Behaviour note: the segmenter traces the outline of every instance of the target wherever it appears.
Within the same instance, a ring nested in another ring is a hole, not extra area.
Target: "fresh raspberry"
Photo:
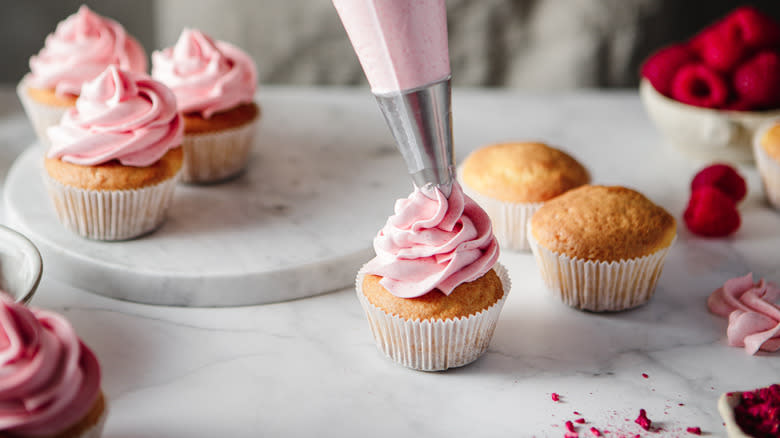
[[[651,55],[641,67],[641,76],[647,79],[659,93],[667,96],[671,95],[673,77],[679,68],[688,63],[696,60],[695,54],[686,46],[682,44],[675,44],[660,49]]]
[[[763,51],[748,60],[737,69],[734,75],[734,88],[739,99],[749,104],[755,109],[763,109],[780,107],[780,54],[775,51]]]
[[[691,183],[691,192],[695,191],[699,188],[705,186],[716,188],[729,197],[736,203],[740,202],[745,198],[747,191],[746,181],[734,168],[726,164],[713,164],[703,169],[696,174]]]
[[[721,237],[726,236],[734,232],[739,228],[741,221],[736,205],[730,197],[714,187],[702,186],[694,191],[684,213],[683,218],[689,230],[695,234],[707,237]]]
[[[741,98],[737,97],[728,102],[721,108],[725,110],[736,111],[751,111],[756,108],[750,103]]]
[[[745,43],[741,40],[738,33],[731,31],[727,25],[728,23],[723,22],[716,25],[706,33],[697,38],[697,43],[699,54],[704,63],[716,70],[722,73],[729,73],[733,71],[748,54],[748,48]]]
[[[740,41],[744,43],[746,47],[753,49],[764,49],[780,45],[780,24],[771,17],[766,15],[754,7],[750,6],[744,6],[736,9],[725,18],[724,22],[724,26],[727,32]]]
[[[671,96],[675,99],[681,102],[692,105],[711,108],[718,108],[726,103],[729,93],[725,82],[717,72],[702,64],[694,63],[687,64],[680,68],[673,78],[672,85]]]

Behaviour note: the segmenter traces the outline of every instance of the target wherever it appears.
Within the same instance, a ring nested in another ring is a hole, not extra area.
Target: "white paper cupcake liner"
[[[238,174],[246,167],[256,135],[257,126],[260,117],[256,117],[253,121],[232,129],[212,133],[194,134],[185,134],[183,142],[184,157],[182,182],[190,183],[209,183],[224,180]]]
[[[356,289],[358,298],[366,314],[373,336],[380,351],[393,361],[410,368],[423,371],[439,371],[466,365],[474,361],[486,352],[493,334],[499,315],[511,288],[511,282],[505,268],[497,263],[493,268],[501,281],[504,293],[498,301],[488,308],[472,316],[443,320],[407,320],[390,314],[369,302],[362,291],[363,280],[366,273],[362,267],[356,278]]]
[[[155,230],[164,221],[173,196],[174,189],[182,172],[177,173],[174,177],[154,185],[138,189],[122,190],[91,190],[67,186],[53,179],[44,171],[44,180],[58,218],[64,226],[83,237],[106,241],[131,239]]]
[[[530,249],[526,235],[528,223],[535,212],[541,207],[544,203],[513,203],[500,201],[480,194],[466,185],[460,177],[458,179],[464,192],[483,208],[491,219],[493,230],[501,248],[514,251],[526,251]]]
[[[768,129],[776,123],[780,123],[780,120],[764,127],[758,131],[754,139],[753,146],[754,157],[762,182],[767,199],[776,209],[780,209],[780,164],[766,153],[761,144],[761,140]]]
[[[554,252],[538,244],[531,233],[531,224],[528,228],[528,239],[542,277],[548,289],[557,294],[567,305],[580,309],[598,312],[605,311],[620,311],[636,307],[646,303],[652,296],[663,268],[665,258],[672,245],[645,256],[633,259],[607,262],[599,262],[574,258]]]
[[[27,116],[31,122],[38,138],[41,143],[47,146],[50,144],[47,133],[47,128],[54,125],[58,124],[62,117],[70,107],[63,107],[47,105],[39,102],[30,97],[27,91],[26,78],[18,84],[16,91]]]

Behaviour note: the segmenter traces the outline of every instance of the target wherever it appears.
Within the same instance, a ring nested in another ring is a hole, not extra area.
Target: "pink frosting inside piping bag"
[[[257,74],[254,62],[246,53],[234,46],[221,41],[215,41],[198,30],[184,29],[174,47],[154,52],[152,56],[152,76],[172,89],[176,96],[180,111],[184,113],[198,112],[208,119],[214,113],[233,108],[240,104],[252,102],[256,88]]]
[[[743,347],[748,353],[753,354],[760,350],[769,352],[780,351],[780,307],[776,303],[780,297],[780,288],[773,283],[761,279],[758,283],[753,283],[752,274],[747,275],[726,281],[724,286],[713,292],[708,299],[708,307],[711,312],[722,317],[728,317],[728,322],[727,334],[729,345]]]
[[[490,270],[496,263],[499,253],[498,245],[492,231],[492,225],[486,213],[472,199],[465,195],[457,182],[453,182],[451,195],[447,199],[438,188],[422,190],[418,188],[407,198],[398,200],[395,205],[395,214],[389,218],[374,240],[376,255],[365,267],[365,272],[383,277],[379,283],[394,295],[403,298],[419,297],[435,289],[448,295],[460,284],[475,280]]]
[[[36,88],[54,89],[57,95],[71,94],[78,95],[84,82],[92,80],[105,70],[108,65],[117,65],[124,70],[145,72],[147,68],[146,53],[139,43],[127,33],[123,27],[115,21],[98,15],[84,5],[77,12],[59,23],[54,33],[47,36],[44,46],[37,55],[30,58],[31,73],[28,77],[29,85]]]
[[[61,316],[41,310],[31,310],[20,304],[15,303],[3,293],[0,299],[0,431],[8,431],[17,436],[49,436],[64,430],[85,416],[99,396],[101,375],[98,361],[90,349],[80,341],[71,325]]]
[[[85,84],[74,108],[68,110],[58,125],[49,128],[47,132],[52,143],[48,153],[49,157],[80,165],[96,165],[116,159],[123,165],[144,167],[155,163],[169,150],[181,145],[183,124],[177,109],[175,96],[167,87],[144,74],[122,71],[111,65],[94,80]]]
[[[446,9],[444,0],[332,0],[335,6],[374,93],[379,94],[416,88],[447,78],[450,74],[447,34]]]

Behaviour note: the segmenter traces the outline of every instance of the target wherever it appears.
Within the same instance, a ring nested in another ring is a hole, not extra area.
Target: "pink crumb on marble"
[[[635,423],[636,423],[645,430],[649,430],[652,423],[652,422],[647,416],[646,410],[644,409],[640,409],[638,417],[635,419]]]
[[[593,436],[600,437],[602,436],[601,432],[595,427],[592,427],[591,426],[590,431]]]
[[[553,401],[558,402],[560,399],[560,395],[554,392],[551,395],[552,402]]]
[[[583,424],[585,423],[585,419],[583,418],[578,418],[573,421],[579,424]]]
[[[701,428],[699,427],[687,427],[686,430],[688,433],[696,435],[701,435],[702,433]]]
[[[582,415],[577,411],[573,411],[573,414],[576,415]]]
[[[576,432],[576,430],[572,422],[573,421],[566,421],[565,425],[568,432]]]
[[[642,377],[646,379],[650,377],[649,376],[647,373],[642,373]]]

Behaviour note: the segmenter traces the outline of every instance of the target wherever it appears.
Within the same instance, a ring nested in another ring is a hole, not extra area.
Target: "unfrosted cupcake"
[[[454,183],[449,198],[437,189],[416,190],[407,198],[396,201],[395,212],[374,240],[376,256],[361,269],[356,280],[357,295],[365,311],[378,348],[394,361],[416,370],[433,371],[462,366],[474,361],[486,351],[510,287],[507,271],[497,263],[499,251],[488,216],[476,203],[465,195],[458,184]]]
[[[183,156],[181,146],[182,124],[174,96],[168,88],[144,74],[123,71],[111,66],[98,77],[84,86],[75,107],[66,113],[59,125],[50,128],[48,132],[52,142],[45,161],[45,181],[59,220],[68,228],[85,237],[102,240],[119,240],[133,238],[156,229],[164,220],[182,166]]]
[[[25,437],[74,438],[96,438],[100,436],[108,411],[105,397],[101,390],[101,372],[99,363],[95,355],[79,338],[68,321],[61,316],[44,310],[30,309],[21,304],[14,303],[11,297],[0,292],[0,381],[0,436]]]
[[[775,208],[780,209],[780,122],[774,122],[758,132],[753,145],[756,164],[763,184],[764,190],[768,200]]]
[[[529,242],[546,285],[570,306],[593,311],[617,311],[631,308],[644,304],[651,298],[662,269],[666,255],[676,236],[676,221],[670,214],[636,191],[618,186],[611,187],[586,185],[567,192],[545,203],[533,216],[529,224]]]
[[[502,248],[513,250],[529,250],[526,234],[527,224],[534,212],[539,209],[544,202],[573,188],[589,183],[590,179],[588,171],[577,161],[566,153],[542,143],[534,142],[516,142],[495,144],[483,147],[471,153],[464,161],[458,174],[465,192],[484,208],[492,220],[494,232]]]
[[[17,88],[18,95],[40,141],[48,143],[46,132],[47,128],[57,123],[67,109],[73,107],[84,83],[95,78],[110,65],[116,65],[125,70],[141,72],[146,72],[147,66],[146,53],[140,44],[116,21],[97,15],[86,6],[82,6],[77,12],[58,24],[55,32],[47,36],[44,46],[39,53],[30,59],[30,72],[22,79]]]
[[[260,110],[254,99],[257,83],[256,67],[252,59],[242,50],[228,43],[214,40],[197,30],[184,29],[174,47],[152,53],[152,76],[172,89],[184,118],[184,139],[183,144],[185,158],[183,176],[184,182],[205,183],[223,180],[239,173],[246,167],[254,141]]]

